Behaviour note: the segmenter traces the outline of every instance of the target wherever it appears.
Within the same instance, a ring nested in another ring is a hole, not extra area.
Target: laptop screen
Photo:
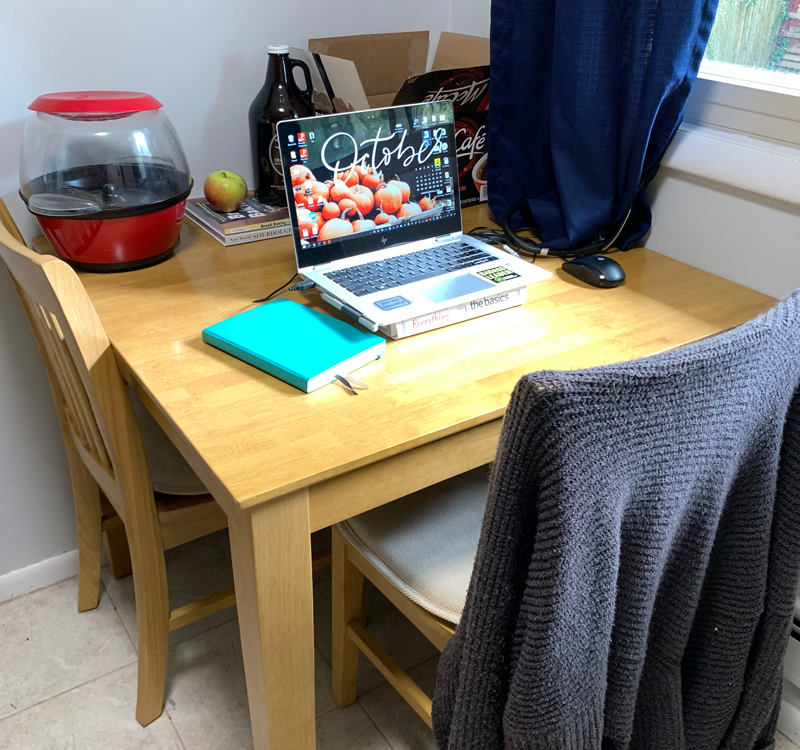
[[[308,268],[401,244],[461,231],[458,177],[452,105],[448,100],[412,105],[284,121],[278,123],[278,136],[286,186],[291,176],[291,189],[287,190],[298,268]]]

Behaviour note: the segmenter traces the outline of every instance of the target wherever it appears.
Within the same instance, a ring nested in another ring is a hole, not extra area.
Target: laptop
[[[452,102],[436,101],[419,104],[282,121],[277,126],[280,155],[287,191],[298,273],[316,284],[325,300],[372,330],[496,294],[511,291],[551,276],[548,272],[462,233],[456,140]]]

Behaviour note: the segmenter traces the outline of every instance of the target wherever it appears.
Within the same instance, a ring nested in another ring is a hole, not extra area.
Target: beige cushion
[[[487,501],[489,466],[484,466],[350,519],[338,525],[345,538],[391,583],[411,600],[430,612],[454,624],[458,624],[463,609],[478,545],[482,521]]]
[[[134,411],[140,430],[154,491],[171,495],[205,495],[208,491],[201,481],[133,391],[128,389]]]

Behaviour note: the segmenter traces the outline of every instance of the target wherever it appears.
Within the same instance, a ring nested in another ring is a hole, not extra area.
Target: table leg
[[[229,523],[238,613],[255,750],[315,750],[313,602],[308,493],[301,489],[248,510],[234,511],[229,517]]]

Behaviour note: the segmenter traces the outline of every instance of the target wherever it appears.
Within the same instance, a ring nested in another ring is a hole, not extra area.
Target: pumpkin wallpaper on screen
[[[309,124],[304,126],[317,132],[300,133],[307,149],[308,157],[305,162],[292,164],[289,169],[300,237],[304,243],[325,242],[389,225],[408,223],[427,218],[436,218],[452,198],[447,167],[442,169],[445,135],[445,129],[438,123],[412,129],[384,117],[362,123],[363,127],[352,133],[330,130],[329,123]],[[438,180],[428,177],[426,183],[423,175],[438,174]]]

